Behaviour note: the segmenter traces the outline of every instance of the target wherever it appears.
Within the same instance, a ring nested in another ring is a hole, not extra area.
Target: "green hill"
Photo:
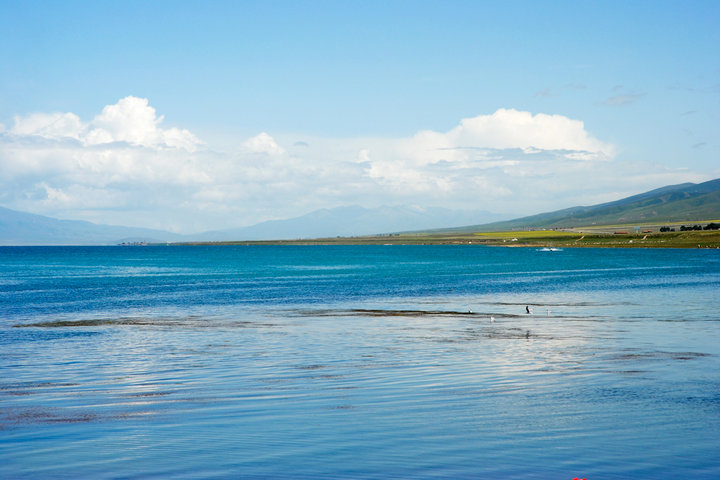
[[[579,206],[507,221],[441,230],[445,232],[473,232],[502,231],[524,229],[570,228],[579,226],[676,222],[720,219],[720,179],[717,179],[698,184],[688,183],[664,187],[615,201],[592,206]]]

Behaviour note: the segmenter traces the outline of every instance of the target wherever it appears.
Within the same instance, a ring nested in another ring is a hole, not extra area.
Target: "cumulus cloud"
[[[16,116],[14,119],[14,126],[9,132],[16,135],[33,135],[51,139],[70,138],[78,140],[85,127],[77,115],[70,113],[37,113],[22,117]]]
[[[261,133],[249,139],[243,143],[243,146],[251,152],[272,155],[280,155],[286,152],[284,149],[278,145],[274,139],[270,135],[265,132],[261,132]]]
[[[532,154],[547,151],[553,151],[570,159],[587,159],[600,160],[612,158],[614,154],[614,147],[595,138],[585,130],[583,122],[560,115],[533,114],[512,109],[499,109],[495,113],[461,120],[459,125],[447,132],[423,131],[398,143],[398,153],[417,164],[424,164],[442,161],[457,163],[473,160],[482,161],[488,152],[495,151],[494,157],[502,150],[521,150],[528,154]]]
[[[514,190],[507,184],[519,178],[539,178],[559,169],[568,170],[576,163],[604,162],[614,157],[614,147],[593,137],[585,128],[583,122],[560,115],[535,114],[511,109],[500,109],[492,114],[463,119],[457,126],[446,132],[422,131],[409,138],[389,141],[374,148],[374,154],[364,160],[371,162],[367,173],[374,181],[398,192],[422,194],[430,198],[442,199],[457,196],[458,192],[472,192],[477,198],[485,200],[509,196]]]
[[[500,109],[491,115],[484,115],[462,120],[459,126],[447,133],[457,146],[478,146],[499,149],[512,148],[550,150],[565,150],[590,154],[598,158],[612,156],[612,147],[594,138],[585,130],[584,123],[561,115],[533,114],[512,109]]]
[[[37,113],[14,117],[14,125],[0,135],[0,202],[12,208],[41,213],[117,223],[111,216],[129,209],[132,205],[145,203],[148,210],[164,202],[159,196],[166,193],[168,205],[178,201],[174,195],[206,184],[211,179],[199,161],[203,155],[199,148],[203,143],[188,130],[162,127],[163,117],[158,115],[146,99],[129,96],[105,108],[90,121],[83,121],[74,113]],[[137,223],[138,217],[128,217],[126,224]],[[95,211],[96,218],[89,218],[85,213]]]
[[[652,178],[656,187],[666,175],[668,182],[702,180],[663,171],[652,177],[653,166],[633,170],[614,161],[614,146],[595,138],[580,120],[561,116],[507,109],[462,120],[448,131],[425,130],[404,138],[329,138],[260,133],[224,151],[212,150],[186,129],[163,127],[163,119],[145,98],[126,97],[86,121],[71,113],[38,113],[16,117],[13,127],[0,132],[0,204],[7,207],[64,218],[76,218],[104,223],[146,226],[187,232],[235,227],[265,220],[297,216],[318,208],[357,204],[373,207],[385,204],[408,204],[517,213],[528,213],[580,203],[604,185],[617,185],[619,174],[629,179]]]
[[[84,145],[99,145],[117,142],[123,142],[134,145],[157,148],[176,148],[193,151],[201,144],[200,140],[187,130],[173,128],[165,129],[160,127],[163,117],[158,117],[154,108],[149,105],[148,99],[129,96],[120,100],[115,104],[106,106],[92,121],[85,123],[74,113],[34,113],[24,117],[16,116],[10,133],[19,136],[34,136],[54,140],[66,138],[78,140]]]

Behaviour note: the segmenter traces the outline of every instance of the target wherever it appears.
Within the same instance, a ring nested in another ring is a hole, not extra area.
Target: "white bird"
[[[491,323],[494,323],[495,319],[494,316],[491,316],[490,319]]]

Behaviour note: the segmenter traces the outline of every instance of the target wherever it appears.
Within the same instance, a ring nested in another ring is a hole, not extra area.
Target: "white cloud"
[[[592,137],[585,129],[583,122],[560,115],[535,114],[511,109],[499,109],[495,113],[462,120],[459,125],[446,134],[456,147],[471,147],[476,146],[495,149],[510,149],[514,148],[542,150],[565,150],[590,154],[597,158],[613,156],[613,147]]]
[[[560,115],[533,114],[512,109],[500,109],[494,113],[461,120],[457,126],[446,132],[422,131],[409,138],[389,141],[375,147],[368,173],[371,178],[399,194],[423,194],[438,201],[458,196],[459,192],[472,192],[475,198],[485,200],[508,196],[513,190],[508,183],[511,179],[540,177],[561,168],[567,170],[576,162],[604,162],[614,157],[614,147],[593,137],[585,128],[583,122]]]
[[[129,96],[120,100],[115,104],[104,107],[101,113],[88,123],[83,123],[78,116],[72,113],[36,113],[22,117],[16,116],[14,120],[15,124],[10,133],[20,136],[34,136],[54,140],[68,138],[78,140],[85,145],[99,145],[117,142],[125,142],[132,145],[157,148],[175,148],[193,151],[201,144],[200,140],[187,130],[181,130],[176,128],[164,129],[160,127],[163,117],[158,117],[154,108],[150,106],[147,99]]]
[[[193,231],[227,228],[299,215],[318,208],[357,204],[371,207],[386,204],[408,204],[517,213],[533,213],[592,201],[603,190],[626,184],[629,194],[668,183],[704,180],[696,175],[613,161],[614,147],[592,136],[581,121],[558,115],[535,114],[509,109],[462,120],[448,132],[425,130],[406,138],[329,138],[270,134],[263,132],[222,153],[205,147],[189,130],[162,127],[163,120],[144,98],[128,97],[106,107],[87,123],[72,113],[38,113],[16,118],[13,128],[0,133],[0,204],[11,208],[65,218],[77,218],[99,222]],[[280,145],[291,145],[290,152]]]
[[[37,113],[22,117],[16,116],[14,119],[14,125],[10,133],[23,136],[28,135],[32,135],[50,139],[70,138],[78,140],[86,128],[77,115],[70,113]]]
[[[266,133],[262,132],[243,143],[244,147],[253,153],[260,153],[272,155],[280,155],[286,152],[284,149],[278,145],[272,137]]]

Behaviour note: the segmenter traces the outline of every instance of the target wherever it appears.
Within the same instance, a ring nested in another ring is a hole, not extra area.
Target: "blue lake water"
[[[720,250],[568,249],[559,252],[473,246],[172,246],[164,247],[0,247],[0,478],[472,478],[603,479],[720,478]]]

